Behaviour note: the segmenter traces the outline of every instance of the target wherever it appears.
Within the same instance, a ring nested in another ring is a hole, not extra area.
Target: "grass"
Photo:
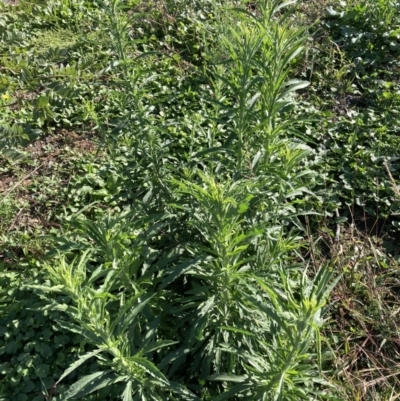
[[[362,7],[365,14],[372,11],[376,5],[368,2],[354,2],[349,8],[352,15],[341,24],[340,19],[330,23],[331,30],[334,26],[342,28],[342,38],[326,36],[326,32],[316,30],[314,46],[324,44],[323,61],[335,57],[335,62],[327,62],[329,73],[336,81],[320,75],[315,79],[317,87],[325,81],[325,89],[316,96],[318,106],[326,104],[335,112],[324,112],[329,127],[329,119],[338,127],[344,121],[348,122],[361,115],[368,115],[369,121],[375,122],[360,125],[350,122],[358,130],[340,143],[339,128],[334,135],[328,134],[330,144],[339,145],[334,151],[336,159],[350,141],[350,151],[341,164],[351,167],[343,170],[342,176],[336,175],[338,180],[348,178],[339,193],[343,196],[346,188],[350,190],[352,199],[345,201],[346,206],[338,209],[336,221],[347,220],[338,232],[338,227],[324,219],[322,225],[317,229],[320,246],[316,246],[317,258],[334,261],[338,271],[343,273],[343,277],[332,294],[333,303],[331,321],[325,334],[327,340],[335,354],[335,375],[343,383],[348,399],[384,400],[395,399],[398,393],[398,350],[396,341],[399,324],[396,311],[397,307],[398,243],[397,218],[398,197],[396,181],[390,172],[396,170],[396,156],[389,169],[385,158],[391,159],[393,152],[386,153],[386,144],[395,142],[397,138],[390,136],[385,113],[392,113],[379,101],[379,86],[392,87],[386,80],[397,79],[395,69],[375,66],[368,70],[354,64],[355,56],[343,36],[356,27],[361,32],[368,32],[371,20],[364,16],[362,20],[352,21]],[[356,170],[348,161],[356,159],[362,172],[358,179],[365,182],[373,174],[376,178],[369,184],[370,192],[362,190],[358,199],[354,188],[358,187]],[[362,167],[362,155],[365,151],[371,153],[370,160],[380,160],[379,165],[368,171]],[[368,150],[369,145],[364,133],[371,135],[372,129],[385,135],[372,141],[373,151]],[[357,101],[348,104],[342,103],[337,93],[354,94]],[[374,81],[374,77],[382,73],[386,74],[382,82]],[[388,25],[381,28],[382,35],[394,28]],[[393,189],[386,203],[385,187]],[[311,67],[313,75],[319,71],[315,64]],[[334,95],[329,95],[332,90],[329,85],[335,86]],[[383,212],[383,202],[388,206],[387,212]],[[340,10],[340,6],[332,4],[333,8]],[[379,47],[379,52],[386,52],[383,47]],[[380,114],[381,118],[374,119],[375,114]],[[341,73],[340,77],[335,75],[335,70]],[[369,202],[365,199],[374,193]],[[381,11],[386,7],[380,2]],[[388,98],[394,95],[387,93]]]
[[[393,401],[400,393],[398,277],[399,273],[399,114],[400,16],[397,2],[355,0],[345,3],[334,0],[304,1],[278,9],[279,1],[242,2],[167,0],[152,2],[116,0],[90,3],[79,0],[19,1],[0,6],[0,192],[0,400],[122,399],[126,400],[335,400]]]

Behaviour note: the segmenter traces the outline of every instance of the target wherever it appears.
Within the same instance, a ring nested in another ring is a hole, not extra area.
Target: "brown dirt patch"
[[[63,129],[54,134],[47,136],[40,140],[36,141],[27,148],[31,153],[34,158],[42,159],[43,157],[47,160],[57,158],[62,153],[66,151],[73,152],[80,154],[94,153],[97,149],[97,146],[94,140],[94,134],[89,134],[81,135],[74,131],[70,131]]]
[[[61,201],[59,195],[60,189],[68,186],[70,179],[76,172],[77,161],[94,154],[98,149],[94,133],[79,133],[64,129],[40,139],[22,150],[27,153],[28,161],[17,164],[11,165],[5,157],[0,158],[0,199],[11,197],[16,203],[16,213],[9,227],[8,232],[21,229],[30,232],[39,227],[49,227],[59,225],[54,220],[55,212]],[[96,157],[102,157],[101,153]]]

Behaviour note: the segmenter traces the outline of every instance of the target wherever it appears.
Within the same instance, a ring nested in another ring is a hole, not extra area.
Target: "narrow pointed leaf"
[[[143,354],[148,354],[146,353],[152,352],[161,348],[165,347],[179,343],[179,341],[163,340],[161,340],[154,343],[148,345],[141,350]]]
[[[221,374],[222,375],[218,375],[210,377],[210,380],[213,381],[219,381],[238,382],[243,382],[247,380],[247,376],[226,375]]]
[[[75,398],[79,398],[89,394],[102,388],[112,383],[114,377],[114,373],[109,370],[107,371],[102,371],[98,372],[85,376],[76,382],[72,385],[70,387],[64,395],[61,401],[64,401]]]
[[[127,383],[124,391],[122,395],[122,400],[125,401],[133,401],[132,394],[132,381],[128,381],[128,383]]]
[[[274,14],[276,13],[281,9],[290,5],[296,4],[297,2],[297,0],[289,0],[287,1],[286,1],[274,8],[273,13]]]
[[[120,331],[121,333],[125,331],[133,322],[136,317],[147,304],[155,295],[156,294],[149,294],[145,296],[144,297],[144,298],[139,301],[139,304],[134,307],[123,319],[123,323]]]
[[[187,388],[180,384],[174,382],[170,382],[169,385],[173,392],[181,397],[180,399],[190,401],[200,401],[200,399],[189,390]]]
[[[188,260],[175,267],[174,268],[171,274],[170,274],[165,278],[164,278],[160,287],[160,289],[163,289],[187,271],[191,269],[199,263],[197,262],[202,261],[203,257],[199,257],[194,259]]]
[[[60,377],[56,383],[57,384],[72,372],[86,361],[96,355],[102,352],[104,350],[99,349],[85,354],[82,356],[70,366],[64,372]]]
[[[236,386],[235,386],[228,391],[225,392],[219,396],[214,399],[214,401],[219,401],[236,399],[234,397],[238,394],[251,387],[251,385],[249,384],[240,384]]]
[[[168,380],[158,368],[151,362],[147,359],[142,357],[136,356],[135,356],[130,359],[134,362],[139,365],[143,368],[152,376],[159,380],[165,384],[168,384],[169,382]]]
[[[224,330],[226,330],[238,333],[244,334],[250,336],[254,336],[255,334],[250,332],[246,330],[241,329],[233,327],[224,326],[220,326],[219,329]]]
[[[259,92],[255,94],[247,103],[248,109],[251,110],[254,106],[258,98],[260,97],[261,93]]]

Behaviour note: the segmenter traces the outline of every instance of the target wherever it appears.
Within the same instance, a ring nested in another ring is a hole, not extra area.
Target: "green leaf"
[[[235,386],[229,390],[223,393],[219,396],[214,399],[214,401],[221,401],[229,399],[231,400],[235,398],[234,397],[242,392],[247,389],[252,387],[252,385],[250,384],[241,384],[236,386]]]
[[[288,87],[281,95],[282,98],[284,98],[291,93],[297,90],[302,89],[308,86],[309,86],[310,83],[308,81],[294,80],[290,80],[286,83],[285,87]]]
[[[38,377],[44,379],[42,378],[46,378],[49,375],[50,367],[49,365],[45,364],[41,364],[35,368],[35,371]]]
[[[52,287],[43,285],[25,285],[27,286],[23,286],[22,289],[33,289],[37,290],[42,291],[45,293],[50,292],[62,292],[63,288],[64,290],[64,285],[57,285]]]
[[[292,5],[296,4],[298,0],[288,0],[284,2],[280,4],[279,4],[280,2],[275,3],[280,5],[273,8],[273,14],[277,13],[279,10],[290,5]]]
[[[89,352],[82,356],[65,370],[63,374],[61,375],[56,384],[60,383],[63,379],[76,369],[86,361],[96,355],[102,352],[104,350],[94,350],[96,351]]]
[[[181,275],[183,274],[195,266],[203,259],[205,258],[202,257],[196,257],[198,258],[188,260],[173,268],[173,270],[171,274],[164,278],[160,287],[160,289],[163,289],[175,280]]]
[[[141,349],[141,352],[144,354],[148,354],[146,353],[152,352],[158,349],[172,345],[179,343],[179,341],[163,340],[161,340],[154,343],[150,344],[145,347]]]
[[[99,338],[96,334],[91,331],[76,324],[63,320],[56,321],[59,326],[66,330],[68,330],[75,333],[79,335],[82,335],[88,338],[94,344],[98,343],[99,339]]]
[[[49,103],[49,97],[47,96],[40,96],[37,100],[37,107],[42,108],[46,107]]]
[[[209,380],[215,381],[219,381],[238,382],[243,382],[247,380],[247,376],[226,375],[225,375],[221,374],[222,375],[211,376]]]
[[[261,93],[259,92],[255,94],[247,103],[248,109],[251,110],[255,105],[257,100],[261,95]]]
[[[143,298],[139,300],[139,304],[134,307],[128,314],[124,314],[120,316],[119,316],[118,320],[117,325],[121,322],[123,322],[121,326],[121,328],[119,332],[122,333],[131,325],[136,317],[147,304],[156,294],[148,294],[143,297]]]
[[[122,395],[122,400],[125,401],[133,401],[132,392],[132,381],[128,381],[126,385],[125,389]]]
[[[62,401],[67,400],[74,398],[79,398],[89,394],[111,384],[113,382],[114,374],[110,369],[106,371],[101,371],[85,376],[79,380],[69,387],[67,391],[61,399]]]
[[[226,147],[224,146],[219,146],[221,147],[216,147],[210,148],[197,152],[191,156],[193,157],[191,158],[198,158],[205,155],[212,153],[231,153],[232,151]]]
[[[277,312],[277,311],[270,307],[271,306],[267,304],[263,302],[262,302],[251,296],[247,296],[247,299],[256,306],[258,310],[262,311],[275,323],[277,328],[282,330],[287,334],[291,341],[293,340],[292,332],[291,329],[285,319],[280,316]]]
[[[183,385],[173,382],[169,382],[169,386],[172,390],[172,391],[180,396],[182,400],[193,401],[200,401],[200,398],[199,398],[185,387]]]
[[[137,356],[133,356],[131,359],[133,362],[139,365],[143,368],[152,376],[156,378],[162,382],[163,383],[168,385],[169,383],[168,379],[164,376],[160,370],[151,362],[147,359],[142,357]]]
[[[245,330],[238,328],[225,326],[221,326],[218,328],[222,330],[226,330],[230,331],[244,334],[250,336],[254,336],[255,334]]]
[[[192,351],[191,348],[184,348],[182,347],[177,350],[172,352],[165,357],[158,365],[160,369],[164,369],[167,365],[174,361],[187,355]]]

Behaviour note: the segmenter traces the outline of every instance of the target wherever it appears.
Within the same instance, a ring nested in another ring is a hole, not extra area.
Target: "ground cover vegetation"
[[[386,0],[241,1],[237,0],[49,0],[2,0],[0,8],[0,400],[34,401],[79,399],[86,400],[397,400],[400,393],[399,327],[400,199],[400,3]]]

